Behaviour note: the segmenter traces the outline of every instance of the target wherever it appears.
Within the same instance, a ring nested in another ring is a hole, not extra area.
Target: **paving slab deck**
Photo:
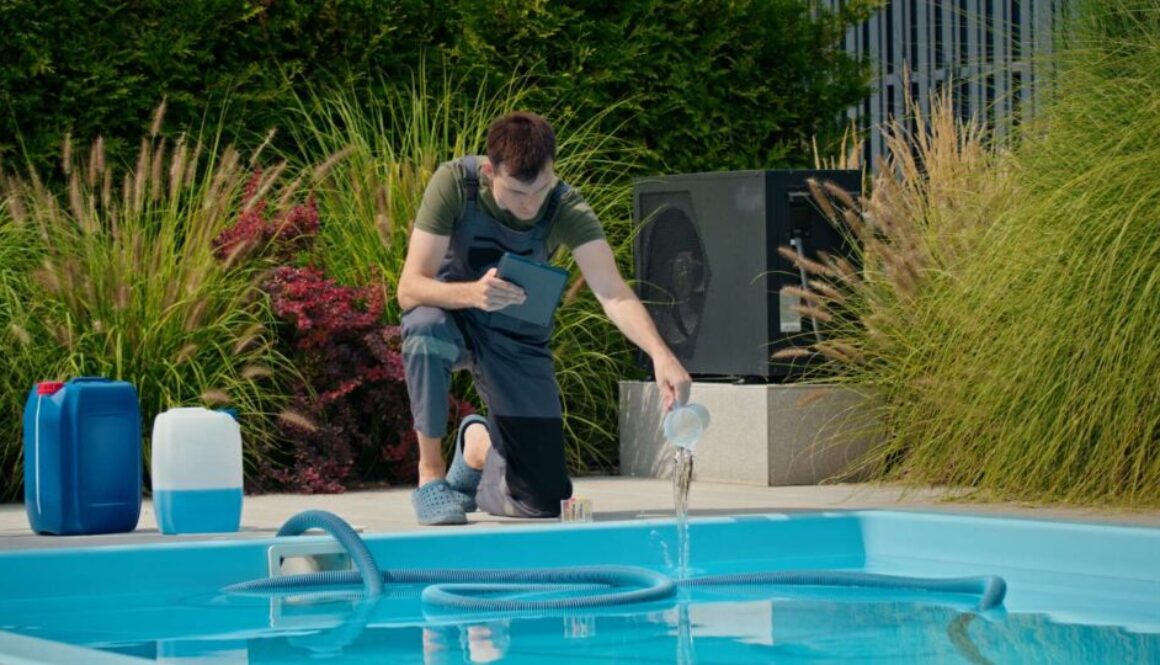
[[[324,509],[337,514],[367,534],[421,531],[432,532],[443,529],[514,528],[556,520],[527,520],[496,517],[477,512],[470,515],[467,526],[421,527],[415,522],[407,487],[323,495],[271,494],[245,497],[241,532],[217,535],[166,536],[159,533],[151,502],[145,500],[138,528],[131,533],[94,536],[41,536],[31,532],[23,504],[0,504],[0,550],[112,545],[262,537],[269,537],[291,516],[306,509]],[[689,497],[690,517],[814,511],[845,511],[865,509],[911,510],[1120,524],[1160,528],[1160,509],[1140,510],[1038,506],[1016,503],[986,503],[950,500],[946,491],[935,489],[909,489],[896,486],[863,484],[769,487],[694,481]],[[675,512],[672,485],[669,480],[619,477],[584,477],[574,480],[575,495],[592,500],[595,521],[671,518]]]

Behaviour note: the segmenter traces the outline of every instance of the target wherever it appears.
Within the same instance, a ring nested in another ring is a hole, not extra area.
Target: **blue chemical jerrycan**
[[[23,435],[26,509],[32,529],[37,533],[64,535],[131,532],[138,523],[141,506],[142,465],[139,406],[136,390],[130,383],[95,377],[83,377],[66,382],[42,382],[33,388],[26,403],[23,421]]]

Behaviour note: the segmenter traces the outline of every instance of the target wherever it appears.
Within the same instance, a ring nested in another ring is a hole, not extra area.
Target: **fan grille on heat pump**
[[[643,246],[644,254],[643,287],[646,305],[661,335],[670,346],[682,346],[694,340],[701,320],[709,278],[709,273],[704,250],[695,224],[683,210],[667,207],[660,211],[646,228]]]

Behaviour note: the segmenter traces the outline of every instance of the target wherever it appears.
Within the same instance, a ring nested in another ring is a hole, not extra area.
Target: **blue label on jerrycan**
[[[183,534],[237,532],[240,528],[243,494],[242,488],[214,489],[154,490],[154,506],[160,529],[164,534]]]
[[[33,388],[26,403],[23,434],[25,473],[25,501],[31,527],[35,532],[65,535],[127,532],[134,529],[139,521],[141,502],[141,445],[139,407],[136,391],[129,383],[99,378],[77,378],[66,383],[44,382]]]

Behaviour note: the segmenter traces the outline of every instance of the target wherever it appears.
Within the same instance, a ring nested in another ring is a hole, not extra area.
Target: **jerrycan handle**
[[[113,380],[106,377],[94,376],[85,376],[81,377],[76,377],[70,380],[73,382],[80,383],[85,382],[110,382]]]

